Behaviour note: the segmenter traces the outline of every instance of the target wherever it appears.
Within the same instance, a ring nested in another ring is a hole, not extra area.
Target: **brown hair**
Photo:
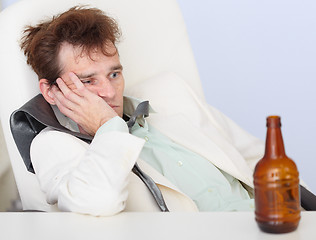
[[[41,23],[35,26],[27,26],[21,39],[21,48],[27,58],[27,62],[37,74],[40,79],[44,78],[49,80],[51,86],[59,76],[62,70],[58,60],[58,55],[61,45],[66,42],[69,43],[75,47],[80,47],[83,53],[90,55],[93,50],[100,50],[105,56],[111,56],[114,54],[107,51],[107,47],[110,41],[115,46],[121,35],[119,28],[115,20],[105,15],[101,10],[94,8],[88,8],[76,6],[61,14],[56,16],[49,20]]]

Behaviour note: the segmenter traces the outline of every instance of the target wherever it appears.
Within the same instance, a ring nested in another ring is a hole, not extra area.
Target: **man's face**
[[[65,42],[61,47],[58,58],[62,70],[61,77],[69,88],[75,92],[76,92],[76,88],[72,81],[69,79],[68,72],[74,72],[77,76],[86,87],[89,90],[100,97],[111,107],[112,107],[117,114],[122,117],[123,113],[123,102],[124,80],[122,72],[122,68],[117,51],[113,44],[108,46],[108,52],[112,53],[116,52],[115,56],[106,56],[99,51],[93,52],[89,55],[82,53],[80,47],[75,47]]]

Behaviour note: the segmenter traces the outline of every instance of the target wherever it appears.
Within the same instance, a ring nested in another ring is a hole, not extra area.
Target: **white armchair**
[[[34,24],[41,20],[66,10],[75,5],[82,4],[100,8],[118,21],[123,34],[121,42],[118,46],[122,63],[124,67],[124,73],[127,89],[133,85],[138,84],[147,79],[161,73],[171,71],[177,74],[187,81],[198,95],[204,97],[193,55],[190,46],[184,22],[176,0],[66,0],[23,0],[0,12],[0,32],[1,40],[0,51],[1,81],[0,96],[0,117],[11,163],[24,210],[32,209],[37,210],[50,210],[53,206],[47,205],[44,194],[39,189],[38,183],[35,175],[27,171],[17,149],[12,137],[9,126],[9,120],[10,114],[39,92],[36,75],[26,63],[26,59],[19,47],[19,40],[25,25]]]

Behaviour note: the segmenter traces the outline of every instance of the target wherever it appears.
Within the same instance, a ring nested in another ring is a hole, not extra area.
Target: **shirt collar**
[[[132,97],[124,96],[123,110],[124,115],[128,116],[129,117],[133,114],[138,105],[142,102],[142,100]],[[136,129],[140,127],[141,127],[148,130],[148,125],[144,117],[144,116],[137,118],[135,123],[133,127],[132,128],[132,132]],[[149,109],[148,113],[155,113],[155,112],[151,106],[149,104]]]
[[[123,102],[123,113],[129,117],[133,114],[136,108],[142,101],[142,100],[133,97],[125,96],[124,95]],[[151,106],[149,104],[149,113],[155,113],[155,112]]]

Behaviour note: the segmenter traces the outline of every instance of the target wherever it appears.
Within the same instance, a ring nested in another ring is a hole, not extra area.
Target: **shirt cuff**
[[[98,129],[95,135],[96,136],[109,132],[115,131],[124,132],[128,133],[129,132],[128,127],[126,123],[121,117],[117,116],[104,123],[99,129]]]

